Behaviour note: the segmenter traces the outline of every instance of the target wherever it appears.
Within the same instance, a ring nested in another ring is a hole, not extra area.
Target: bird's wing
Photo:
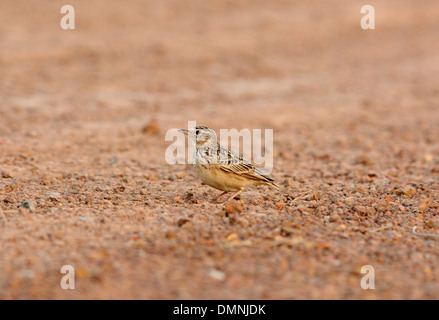
[[[218,155],[219,159],[217,164],[218,168],[226,172],[235,174],[243,176],[250,179],[266,181],[267,182],[273,182],[274,180],[264,175],[261,171],[246,160],[240,155],[236,153],[231,150],[218,145]]]

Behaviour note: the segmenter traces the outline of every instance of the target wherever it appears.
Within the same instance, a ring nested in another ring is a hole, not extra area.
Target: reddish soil
[[[0,225],[0,299],[387,299],[439,299],[439,40],[439,4],[436,0],[414,1],[380,1],[376,5],[376,30],[361,30],[361,1],[246,1],[242,0],[144,1],[75,0],[76,30],[65,31],[60,28],[61,2],[1,0],[0,15]],[[189,119],[218,131],[222,128],[274,128],[274,169],[271,176],[294,195],[313,194],[310,199],[288,203],[278,191],[265,187],[252,187],[228,207],[210,201],[219,192],[201,183],[189,165],[168,165],[164,159],[167,129],[186,127]],[[76,272],[76,290],[63,290],[60,286],[62,265],[72,265]],[[360,284],[364,264],[375,268],[375,290],[362,290]],[[27,199],[33,209],[18,208]]]

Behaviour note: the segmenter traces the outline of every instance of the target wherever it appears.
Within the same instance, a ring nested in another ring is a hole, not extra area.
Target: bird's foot
[[[224,195],[228,193],[229,192],[225,191],[223,192],[219,195],[213,198],[212,201],[214,203],[219,204],[227,202],[225,201],[219,202],[218,200]]]

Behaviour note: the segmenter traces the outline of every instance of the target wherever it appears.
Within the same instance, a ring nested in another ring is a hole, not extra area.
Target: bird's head
[[[186,135],[187,135],[195,147],[199,148],[209,146],[216,145],[217,143],[217,137],[215,131],[207,127],[203,126],[198,126],[190,129],[189,130],[185,129],[178,130]]]

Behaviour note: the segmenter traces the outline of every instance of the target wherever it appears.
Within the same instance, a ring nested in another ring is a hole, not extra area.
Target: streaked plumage
[[[204,126],[198,126],[189,130],[183,129],[179,131],[187,134],[195,149],[195,157],[194,170],[203,182],[217,189],[224,191],[216,200],[227,192],[236,192],[228,199],[231,200],[248,187],[252,185],[265,184],[280,190],[286,194],[286,191],[275,183],[273,179],[265,175],[258,169],[240,155],[231,150],[220,145],[217,141],[216,135],[214,131]]]

